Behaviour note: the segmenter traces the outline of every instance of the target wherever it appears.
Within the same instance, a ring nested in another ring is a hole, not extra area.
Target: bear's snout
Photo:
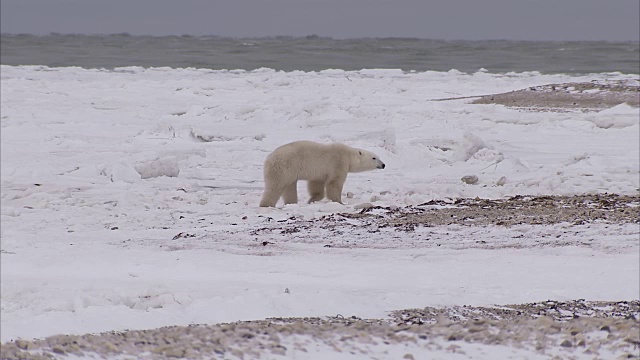
[[[384,169],[386,165],[384,163],[380,163],[382,164],[378,166],[378,168],[383,169]]]

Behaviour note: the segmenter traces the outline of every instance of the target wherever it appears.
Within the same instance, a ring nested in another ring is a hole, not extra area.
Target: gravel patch
[[[640,195],[588,194],[572,196],[515,196],[504,199],[489,199],[471,198],[436,200],[413,206],[377,206],[370,204],[354,207],[355,211],[308,218],[303,214],[256,214],[257,221],[248,226],[239,226],[235,223],[224,229],[208,227],[187,217],[179,225],[191,230],[171,233],[167,237],[113,244],[128,247],[157,247],[166,251],[209,249],[232,253],[264,256],[301,251],[295,244],[314,246],[317,251],[330,252],[334,249],[428,249],[433,248],[459,250],[474,248],[491,249],[514,249],[574,246],[592,249],[607,253],[638,251],[638,243],[640,216]]]
[[[531,111],[545,111],[564,112],[578,110],[585,112],[598,111],[624,103],[636,107],[640,107],[640,80],[628,80],[626,81],[612,81],[602,82],[596,81],[585,83],[567,83],[538,86],[506,93],[481,96],[471,103],[476,104],[499,104],[516,108],[521,108]]]
[[[569,301],[555,301],[551,300],[540,302],[489,307],[456,306],[443,308],[430,307],[398,311],[393,311],[390,315],[396,324],[433,324],[443,318],[453,322],[463,322],[480,319],[502,321],[516,321],[524,319],[535,319],[541,317],[547,317],[555,321],[565,322],[580,318],[587,318],[635,320],[640,320],[640,301],[636,300],[632,301],[609,302],[605,301],[587,301],[583,299]]]
[[[568,302],[550,301],[527,304],[490,307],[454,307],[414,309],[393,312],[389,319],[364,319],[340,316],[321,318],[272,318],[264,320],[211,325],[174,326],[150,330],[112,332],[95,335],[60,335],[32,341],[19,340],[3,344],[0,356],[4,359],[49,359],[70,356],[93,358],[144,359],[166,359],[177,358],[200,359],[220,358],[231,359],[250,359],[287,354],[291,348],[304,351],[310,338],[329,346],[339,352],[357,348],[365,352],[368,345],[412,343],[426,350],[444,342],[452,344],[459,342],[513,346],[532,349],[541,354],[562,349],[567,356],[574,353],[589,354],[595,358],[612,354],[621,358],[637,358],[640,344],[640,301],[594,302],[577,300]]]
[[[324,247],[356,248],[387,248],[392,240],[394,248],[422,248],[439,247],[455,249],[481,248],[485,249],[569,246],[583,246],[608,251],[618,251],[624,246],[630,251],[637,251],[638,227],[640,220],[640,195],[589,194],[572,196],[516,196],[506,199],[460,199],[436,200],[415,206],[397,207],[366,206],[356,213],[338,213],[307,220],[293,217],[276,221],[267,219],[267,223],[249,232],[256,246],[269,247],[292,243],[322,243]],[[464,229],[468,229],[485,240],[477,241]],[[615,244],[607,242],[612,238],[616,238]]]
[[[508,199],[495,200],[475,198],[476,199],[436,200],[415,206],[399,208],[395,207],[369,207],[356,214],[337,214],[347,218],[360,218],[375,217],[382,222],[381,226],[405,227],[451,225],[481,226],[492,225],[510,226],[523,224],[548,225],[567,222],[579,225],[591,222],[624,223],[640,223],[640,196],[630,196],[611,194],[594,194],[567,197],[563,196],[515,196]],[[331,215],[318,220],[325,221],[335,215]]]

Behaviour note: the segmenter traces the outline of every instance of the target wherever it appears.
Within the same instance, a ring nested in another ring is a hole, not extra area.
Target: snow
[[[588,119],[594,123],[598,127],[606,129],[614,127],[615,128],[627,128],[637,124],[638,122],[638,111],[625,103],[618,105],[600,112],[596,115],[589,116]]]
[[[256,319],[277,316],[328,316],[384,317],[388,311],[405,308],[457,304],[484,305],[570,299],[609,300],[638,298],[638,226],[593,224],[577,229],[572,242],[589,235],[600,246],[553,246],[533,248],[512,236],[514,232],[534,234],[561,231],[562,227],[524,226],[516,229],[455,227],[434,229],[448,239],[441,247],[382,236],[375,241],[358,247],[324,249],[320,232],[264,246],[249,232],[273,221],[351,211],[364,202],[385,206],[415,205],[435,199],[463,197],[500,198],[513,195],[603,193],[637,194],[639,186],[639,109],[624,104],[598,113],[520,111],[499,105],[472,105],[469,99],[431,101],[445,98],[479,96],[553,83],[635,79],[632,75],[615,73],[578,76],[519,73],[405,72],[394,70],[295,72],[152,68],[127,67],[113,70],[1,66],[2,300],[1,341],[52,335]],[[376,152],[387,165],[385,170],[348,175],[344,205],[325,202],[306,205],[305,184],[300,184],[301,203],[272,209],[257,208],[262,190],[262,163],[268,153],[283,143],[301,139],[344,143]],[[504,240],[515,246],[489,250],[459,244],[488,238]],[[478,185],[468,185],[459,180],[466,175],[478,175]],[[483,345],[463,345],[478,350]]]
[[[348,359],[419,359],[422,354],[428,354],[428,359],[441,360],[455,360],[474,359],[478,360],[511,359],[516,360],[521,359],[538,360],[558,358],[565,358],[590,360],[594,358],[593,354],[570,351],[561,348],[548,350],[542,353],[530,347],[519,347],[500,345],[489,345],[460,342],[451,343],[444,340],[433,341],[427,347],[411,342],[406,342],[393,347],[382,344],[375,344],[357,345],[339,352],[327,345],[309,340],[305,343],[303,338],[296,341],[289,341],[285,343],[288,350],[287,357],[294,359],[301,358],[311,360],[333,359],[337,360]],[[599,353],[600,358],[615,358],[617,354],[604,350]],[[304,351],[297,349],[304,343]]]

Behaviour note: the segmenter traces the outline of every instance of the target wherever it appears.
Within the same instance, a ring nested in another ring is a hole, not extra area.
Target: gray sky
[[[129,33],[133,35],[212,35],[242,37],[274,36],[279,35],[305,36],[312,34],[337,38],[370,37],[413,37],[442,39],[581,40],[640,41],[640,0],[365,0],[173,0],[1,0],[0,5],[0,29],[2,33],[15,33],[47,34],[51,32],[93,34]]]

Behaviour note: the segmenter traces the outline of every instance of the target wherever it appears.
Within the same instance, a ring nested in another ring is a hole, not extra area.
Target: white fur
[[[322,144],[310,141],[297,141],[279,147],[270,154],[265,161],[264,168],[265,189],[260,203],[260,207],[274,207],[282,196],[286,205],[297,203],[297,180],[307,180],[310,197],[309,203],[323,199],[326,193],[328,199],[340,203],[343,186],[349,172],[360,172],[384,168],[385,164],[374,154],[365,150],[351,147],[341,144]]]

